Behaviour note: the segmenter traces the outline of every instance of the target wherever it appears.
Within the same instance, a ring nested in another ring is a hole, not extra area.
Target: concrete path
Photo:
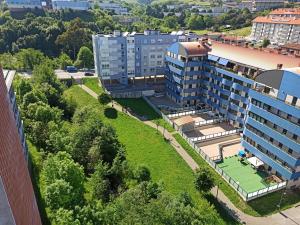
[[[217,189],[218,188],[214,187],[211,192],[215,196],[217,196],[218,201],[222,204],[225,209],[235,218],[239,221],[244,224],[251,225],[300,225],[300,203],[299,205],[275,214],[269,216],[263,217],[255,217],[244,213],[235,206],[219,188],[218,193],[218,197],[217,194]],[[182,157],[192,170],[196,170],[199,166],[182,147],[176,140],[171,133],[159,125],[158,129],[160,133],[164,135],[165,138],[169,140],[171,145],[172,145],[178,154]],[[93,97],[97,99],[98,95],[90,89],[84,85],[79,86]],[[118,104],[114,102],[113,106],[117,111],[123,112],[123,107]],[[142,121],[147,125],[157,129],[157,125],[151,121]],[[126,114],[140,121],[141,120],[129,112],[126,112]]]

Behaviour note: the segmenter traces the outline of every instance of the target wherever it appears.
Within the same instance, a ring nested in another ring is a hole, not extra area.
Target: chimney
[[[283,65],[284,64],[277,64],[277,68],[278,70],[282,69]]]

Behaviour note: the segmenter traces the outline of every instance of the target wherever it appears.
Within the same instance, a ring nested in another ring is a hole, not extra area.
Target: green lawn
[[[165,141],[161,134],[157,133],[156,130],[146,125],[139,121],[119,112],[118,112],[115,118],[109,118],[105,116],[105,108],[99,105],[98,101],[90,96],[79,87],[77,86],[73,86],[65,91],[65,95],[72,96],[76,100],[79,107],[90,105],[97,107],[99,110],[99,115],[106,123],[110,124],[114,127],[121,142],[125,146],[128,160],[131,165],[137,165],[142,164],[147,166],[150,170],[152,179],[158,182],[162,182],[166,190],[173,194],[178,194],[186,190],[191,196],[195,202],[203,207],[207,207],[207,201],[202,198],[193,185],[194,176],[192,171],[181,157],[177,153],[171,145]],[[225,223],[230,224],[236,224],[228,215],[223,217]]]
[[[203,35],[208,33],[212,31],[207,30],[203,29],[205,30],[191,30],[194,32],[199,35]]]
[[[251,26],[247,27],[245,27],[238,29],[234,30],[226,31],[227,34],[237,36],[244,36],[242,37],[249,36],[251,33]]]
[[[81,79],[83,80],[83,84],[90,88],[92,90],[96,93],[99,94],[103,92],[102,88],[99,85],[99,79],[97,78],[91,77],[93,78],[86,78],[88,77]]]
[[[148,120],[150,120],[156,123],[159,123],[160,126],[165,126],[167,130],[171,132],[174,131],[174,130],[169,123],[168,123],[156,112],[153,109],[144,99],[140,98],[123,98],[121,99],[115,99],[118,103],[124,107],[130,108],[133,112],[143,119]]]
[[[255,216],[264,216],[272,214],[278,212],[277,205],[280,200],[282,191],[275,192],[251,201],[247,203],[243,200],[231,186],[217,173],[214,169],[210,168],[208,164],[179,134],[175,134],[174,136],[176,139],[191,157],[197,162],[200,167],[202,166],[209,167],[214,175],[216,183],[219,184],[219,187],[223,192],[231,201],[234,205],[244,212],[250,215]],[[300,202],[300,192],[288,192],[283,199],[281,209],[286,209],[291,207],[295,204]]]
[[[238,184],[248,193],[260,190],[269,186],[269,184],[265,183],[264,180],[267,176],[267,174],[262,172],[258,172],[254,169],[253,169],[249,163],[241,163],[238,159],[240,158],[237,156],[232,156],[234,157],[227,158],[223,160],[223,162],[217,165],[235,181],[240,183]]]

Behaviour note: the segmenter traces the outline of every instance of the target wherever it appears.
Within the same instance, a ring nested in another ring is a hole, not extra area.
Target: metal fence
[[[211,139],[219,137],[226,136],[230,135],[235,134],[241,131],[241,129],[236,129],[234,130],[228,131],[212,134],[200,137],[190,138],[193,142],[200,142],[202,141]]]
[[[170,118],[174,118],[182,116],[191,115],[197,114],[210,111],[209,109],[204,109],[200,110],[194,110],[177,113],[170,114],[166,115]]]
[[[271,185],[268,187],[252,192],[248,192],[243,189],[239,184],[240,183],[236,181],[231,177],[223,170],[213,161],[216,161],[218,156],[214,157],[210,157],[199,148],[192,139],[187,137],[182,131],[183,130],[179,130],[178,132],[197,153],[216,171],[224,180],[226,180],[229,185],[241,196],[243,200],[248,201],[252,200],[272,192],[286,188],[287,182],[285,181],[277,184]],[[173,126],[173,122],[170,120],[168,116],[164,114],[153,104],[145,97],[143,95],[143,98],[155,111],[161,115],[163,119]],[[243,129],[237,129],[235,130],[235,134]],[[227,131],[229,136],[229,134],[233,134],[232,131]],[[225,133],[227,132],[222,132]]]
[[[220,175],[223,179],[227,181],[232,188],[246,201],[249,201],[259,197],[278,190],[282,189],[286,187],[287,183],[286,181],[276,184],[270,186],[253,192],[248,192],[241,187],[240,184],[231,177],[223,170],[213,161],[218,160],[214,157],[210,157],[205,153],[189,138],[181,131],[179,132],[181,135],[196,152],[199,153],[202,158]]]
[[[195,122],[195,127],[201,126],[205,125],[218,123],[223,122],[228,120],[224,118],[218,118],[216,119],[207,120],[203,121]]]

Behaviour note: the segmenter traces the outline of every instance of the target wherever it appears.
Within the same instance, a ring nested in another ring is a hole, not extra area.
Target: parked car
[[[67,66],[66,69],[66,71],[70,73],[75,72],[79,71],[78,70],[75,66]]]
[[[85,71],[84,76],[93,76],[94,74],[90,72],[86,72]]]

